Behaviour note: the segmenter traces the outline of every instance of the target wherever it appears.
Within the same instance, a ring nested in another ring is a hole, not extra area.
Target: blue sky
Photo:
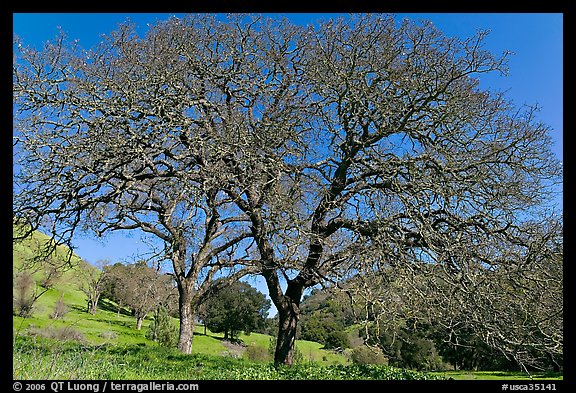
[[[551,13],[483,13],[413,14],[396,14],[398,18],[429,19],[449,36],[469,37],[479,29],[487,29],[491,32],[486,41],[486,48],[497,55],[508,49],[515,53],[509,60],[510,73],[508,77],[485,75],[480,79],[483,88],[507,92],[507,96],[518,105],[537,104],[542,108],[538,118],[553,128],[554,151],[559,159],[563,158],[563,15]],[[40,47],[44,41],[54,38],[60,26],[73,39],[78,39],[81,46],[88,48],[100,41],[100,34],[109,32],[128,17],[136,24],[140,32],[145,33],[147,24],[168,18],[171,14],[95,14],[50,13],[35,14],[13,14],[13,32],[22,38],[26,44]],[[92,263],[100,259],[129,260],[139,251],[146,250],[139,242],[139,237],[128,238],[123,235],[114,235],[107,238],[105,243],[79,238],[76,243],[76,252],[83,258]],[[285,14],[296,23],[310,23],[336,14],[292,14]],[[260,280],[255,283],[261,291],[266,291]],[[270,14],[277,17],[283,14]]]

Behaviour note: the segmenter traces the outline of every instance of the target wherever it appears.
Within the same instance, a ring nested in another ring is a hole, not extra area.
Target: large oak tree
[[[220,130],[219,123],[233,120],[234,114],[222,108],[227,93],[221,83],[227,79],[235,65],[230,63],[230,70],[215,74],[222,62],[228,62],[236,38],[222,31],[214,19],[196,16],[183,23],[175,19],[153,26],[143,38],[138,36],[133,25],[125,23],[90,50],[84,50],[62,35],[39,50],[25,46],[17,40],[13,74],[14,94],[15,218],[28,231],[21,238],[39,227],[52,237],[49,245],[71,242],[77,231],[90,231],[100,236],[112,231],[124,230],[144,232],[161,243],[156,257],[169,260],[179,293],[180,323],[179,349],[186,353],[191,351],[196,308],[213,292],[253,270],[245,254],[237,251],[250,233],[237,225],[247,219],[219,189],[219,176],[224,149],[213,142]],[[219,40],[223,51],[210,52]],[[214,284],[213,278],[227,276]]]
[[[465,271],[471,258],[491,266],[498,252],[486,253],[488,244],[498,244],[500,250],[520,250],[518,243],[527,232],[523,222],[536,214],[542,204],[550,203],[553,187],[560,179],[561,167],[550,149],[549,128],[537,120],[535,107],[517,108],[501,93],[480,89],[478,77],[486,72],[507,73],[507,52],[498,57],[484,49],[485,32],[466,39],[448,38],[429,22],[417,23],[379,15],[357,15],[323,23],[302,33],[304,50],[299,58],[286,57],[288,68],[297,69],[298,83],[305,86],[310,98],[313,117],[296,137],[279,127],[271,127],[290,144],[290,150],[274,142],[266,143],[256,140],[257,131],[240,155],[229,158],[230,167],[235,174],[229,183],[228,193],[251,219],[251,231],[259,250],[261,271],[280,317],[275,362],[291,364],[302,296],[306,288],[361,272],[370,259],[360,258],[367,253],[382,255],[396,267],[408,266],[416,262],[440,265],[457,277]],[[259,155],[259,161],[252,165],[244,165],[245,149]],[[264,124],[257,132],[268,131]]]
[[[14,63],[16,177],[15,216],[36,226],[53,223],[53,233],[68,238],[84,224],[100,233],[118,229],[139,229],[155,235],[166,244],[164,255],[171,260],[181,299],[181,349],[189,352],[194,299],[208,294],[216,272],[244,265],[232,278],[258,270],[280,315],[275,363],[292,364],[300,302],[305,289],[359,271],[362,251],[375,250],[401,265],[416,260],[462,269],[461,249],[480,257],[490,239],[504,243],[521,238],[522,222],[548,197],[547,190],[561,172],[550,148],[549,128],[537,121],[534,108],[517,109],[502,93],[481,90],[477,77],[488,72],[506,72],[506,55],[496,56],[483,49],[484,32],[464,40],[447,37],[430,23],[398,22],[388,15],[356,15],[307,27],[256,16],[234,15],[222,22],[204,15],[158,23],[141,39],[127,24],[106,38],[99,47],[85,53],[60,39],[40,52],[21,46]],[[206,279],[198,292],[194,288],[201,277]]]

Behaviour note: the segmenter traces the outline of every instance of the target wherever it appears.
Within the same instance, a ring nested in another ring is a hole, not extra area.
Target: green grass
[[[331,351],[327,351],[322,349],[322,344],[315,342],[303,340],[296,340],[296,346],[299,351],[302,355],[304,361],[321,363],[330,364],[345,364],[349,363],[348,358],[338,353]]]
[[[13,243],[13,267],[16,269],[21,267],[26,262],[38,254],[38,250],[50,240],[50,237],[40,232],[36,231],[29,238]],[[56,252],[51,258],[59,262],[67,261],[68,257],[69,249],[64,246],[60,245],[56,247]],[[82,259],[75,254],[72,254],[71,261],[72,264],[78,264]],[[13,226],[13,237],[21,233],[21,231],[15,226]],[[73,275],[65,274],[64,280],[74,277]]]
[[[93,344],[102,344],[111,340],[102,337],[102,332],[113,332],[117,337],[113,342],[117,344],[127,344],[150,343],[144,335],[150,320],[146,320],[141,331],[135,330],[135,318],[122,314],[118,315],[116,312],[99,309],[94,316],[86,312],[86,301],[82,292],[69,288],[58,287],[48,291],[39,298],[36,312],[29,318],[13,316],[13,329],[16,334],[24,334],[29,328],[43,329],[50,328],[54,329],[68,327],[76,330],[83,334],[87,342]],[[53,310],[55,303],[64,291],[64,300],[70,311],[61,319],[56,320],[49,317]]]
[[[322,365],[308,362],[289,367],[274,367],[270,362],[260,363],[220,356],[201,354],[185,355],[174,349],[162,348],[144,345],[108,345],[95,346],[83,345],[76,342],[60,342],[39,337],[20,336],[15,339],[13,353],[13,379],[90,379],[191,380],[216,379],[233,380],[245,379],[252,380],[356,380],[377,379],[381,380],[402,379],[441,379],[441,377],[418,372],[385,366],[365,365]]]

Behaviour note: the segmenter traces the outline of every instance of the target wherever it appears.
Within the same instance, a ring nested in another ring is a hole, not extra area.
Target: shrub
[[[63,298],[63,294],[55,304],[53,313],[49,315],[50,318],[55,319],[59,319],[63,318],[66,313],[68,313],[69,309],[67,305],[64,303]]]
[[[228,348],[222,354],[223,356],[230,357],[236,359],[238,359],[242,357],[242,353],[244,352],[244,346],[241,342],[237,341],[222,340],[222,345],[226,348]]]
[[[80,332],[70,327],[66,327],[59,329],[55,329],[53,334],[53,338],[60,341],[66,341],[71,340],[83,342],[85,341],[84,335]]]
[[[31,273],[26,271],[20,273],[14,278],[13,299],[13,314],[22,317],[26,318],[31,316],[36,298],[35,293],[36,283]]]
[[[248,360],[262,362],[266,362],[271,360],[271,357],[268,350],[266,348],[254,345],[250,345],[246,348],[245,352],[245,356]]]
[[[107,340],[115,340],[118,336],[118,334],[116,332],[112,331],[104,331],[100,333],[99,332],[99,337],[103,338]]]
[[[175,347],[178,341],[178,329],[169,315],[167,310],[163,305],[157,308],[154,314],[154,320],[152,321],[146,334],[146,338],[158,342],[161,346],[170,347]]]
[[[82,342],[86,341],[84,335],[80,332],[70,327],[58,328],[47,327],[43,328],[31,327],[28,330],[29,334],[35,336],[40,336],[60,341],[68,341],[72,340]]]
[[[371,364],[388,365],[388,358],[378,349],[374,348],[370,348],[366,346],[360,346],[353,349],[351,357],[353,364]]]

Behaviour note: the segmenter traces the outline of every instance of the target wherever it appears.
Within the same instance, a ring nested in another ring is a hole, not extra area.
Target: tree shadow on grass
[[[101,310],[106,311],[112,312],[118,314],[118,308],[116,304],[108,299],[104,299],[100,298],[98,302],[98,306]],[[131,315],[130,311],[123,307],[121,307],[120,310],[120,314],[123,315],[127,316],[131,316]]]
[[[244,345],[244,340],[243,340],[239,338],[233,338],[229,337],[225,338],[226,337],[219,335],[215,335],[219,333],[206,332],[208,333],[200,332],[196,332],[192,333],[196,336],[201,336],[210,337],[221,342],[229,342],[233,344],[242,345]]]
[[[83,307],[74,305],[69,307],[71,308],[69,309],[77,311],[86,317],[82,318],[85,319],[97,321],[103,324],[119,326],[120,327],[133,329],[138,332],[135,328],[136,324],[136,318],[132,317],[129,313],[121,313],[121,315],[130,317],[129,320],[109,318],[108,317],[104,318],[102,316],[94,315],[90,314],[85,307]]]

